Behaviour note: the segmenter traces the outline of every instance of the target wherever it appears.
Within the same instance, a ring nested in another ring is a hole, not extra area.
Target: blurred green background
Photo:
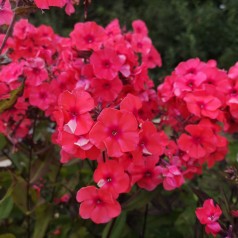
[[[116,18],[120,20],[121,26],[125,26],[131,30],[131,22],[136,19],[141,19],[145,21],[149,30],[149,34],[155,45],[162,55],[163,63],[163,68],[154,71],[154,76],[161,77],[170,73],[179,62],[194,57],[198,57],[202,60],[217,59],[219,67],[227,69],[237,61],[238,55],[238,0],[135,0],[131,1],[127,0],[117,0],[113,1],[103,0],[92,0],[92,4],[88,8],[88,21],[95,21],[99,24],[105,26],[112,20]],[[77,8],[76,13],[69,17],[65,13],[63,9],[54,9],[50,11],[41,12],[31,15],[31,22],[37,25],[44,24],[51,25],[59,35],[67,36],[72,29],[75,23],[79,21],[84,21],[84,7],[81,0],[81,4]]]

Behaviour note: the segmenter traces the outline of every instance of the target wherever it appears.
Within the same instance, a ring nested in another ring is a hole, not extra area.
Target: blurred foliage
[[[145,21],[148,27],[150,36],[157,49],[161,52],[163,61],[163,67],[154,71],[154,79],[160,78],[170,73],[179,62],[194,57],[198,57],[205,61],[211,59],[217,59],[219,67],[227,69],[237,61],[238,55],[238,0],[172,0],[168,1],[162,0],[132,0],[134,1],[122,0],[111,1],[105,0],[92,0],[92,4],[88,7],[88,21],[95,21],[105,27],[112,19],[119,18],[121,26],[126,26],[129,30],[131,27],[131,22],[136,19],[141,19]],[[76,14],[69,17],[65,14],[63,9],[54,9],[43,13],[39,12],[31,16],[31,22],[37,25],[44,23],[52,26],[61,35],[67,36],[72,29],[75,23],[79,21],[84,21],[84,8],[82,4],[77,7]]]

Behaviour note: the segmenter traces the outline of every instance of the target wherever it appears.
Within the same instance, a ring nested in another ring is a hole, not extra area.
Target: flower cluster
[[[210,168],[218,161],[223,160],[227,152],[227,142],[226,138],[220,135],[221,130],[228,132],[233,132],[237,130],[235,124],[237,120],[234,113],[236,93],[236,86],[237,78],[235,72],[237,72],[237,66],[232,67],[228,73],[224,70],[218,69],[214,60],[211,60],[206,63],[196,58],[179,64],[171,75],[166,77],[164,83],[158,87],[158,94],[161,101],[160,104],[163,109],[164,113],[162,117],[163,123],[170,126],[176,132],[178,149],[185,155],[185,159],[193,168],[192,173],[199,173],[198,166],[206,162]]]
[[[222,123],[226,132],[236,131],[235,123],[238,119],[236,89],[238,74],[238,64],[231,68],[228,73],[217,68],[216,61],[202,62],[198,59],[193,59],[180,63],[171,75],[167,76],[156,92],[153,81],[149,77],[148,70],[162,65],[160,54],[153,45],[144,22],[138,19],[132,23],[133,31],[123,31],[116,19],[104,28],[93,22],[77,23],[67,39],[55,34],[51,28],[46,26],[34,27],[25,20],[21,20],[15,25],[12,37],[8,39],[4,52],[10,61],[1,66],[0,83],[0,101],[12,103],[9,110],[4,110],[0,117],[0,132],[7,136],[12,143],[17,143],[30,134],[36,110],[49,119],[49,130],[54,132],[51,140],[60,146],[61,163],[65,164],[76,158],[81,159],[93,160],[96,168],[93,172],[93,180],[97,186],[82,187],[77,194],[77,200],[80,204],[79,214],[86,219],[90,218],[96,223],[104,223],[119,215],[122,210],[118,199],[122,193],[130,193],[134,186],[151,191],[161,184],[165,190],[172,190],[180,187],[185,181],[202,172],[202,164],[207,163],[210,168],[218,161],[223,160],[227,152],[227,140],[220,135]],[[50,6],[50,0],[44,6]],[[3,38],[0,34],[0,44]],[[62,1],[53,1],[58,4]]]

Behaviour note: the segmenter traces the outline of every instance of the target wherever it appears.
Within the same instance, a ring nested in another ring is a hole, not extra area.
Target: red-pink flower
[[[77,193],[77,197],[76,197],[78,202],[81,203],[79,210],[79,212],[80,216],[84,219],[90,219],[97,224],[109,222],[112,218],[116,217],[120,214],[121,210],[120,204],[114,199],[111,193],[106,190],[100,189],[95,188],[97,187],[91,186],[87,186],[89,187],[84,187],[80,189]]]
[[[164,178],[163,183],[163,185],[164,189],[169,191],[180,187],[185,181],[182,174],[178,168],[176,166],[172,165],[170,166],[165,167],[167,168],[162,168],[161,171]]]
[[[100,163],[94,173],[94,180],[97,184],[98,186],[111,192],[114,197],[117,198],[119,194],[128,191],[129,185],[129,177],[127,173],[125,173],[124,168],[117,161],[111,160],[109,160],[104,163]]]
[[[106,35],[105,30],[94,22],[88,22],[84,23],[77,23],[74,28],[74,29],[70,35],[71,39],[72,39],[73,45],[75,45],[78,50],[87,50],[91,49],[95,50],[99,50],[102,45],[104,40],[106,39]]]
[[[117,77],[112,80],[109,80],[94,78],[91,82],[92,93],[98,102],[111,102],[115,100],[118,96],[123,87],[121,80]]]
[[[35,3],[38,8],[43,9],[49,9],[50,6],[58,7],[62,7],[61,8],[65,5],[66,1],[64,0],[34,0]]]
[[[133,166],[129,169],[129,173],[132,179],[132,184],[137,183],[139,187],[147,190],[150,191],[154,190],[163,180],[160,166],[156,166],[159,160],[159,156],[149,156],[145,157],[142,157],[142,161],[137,164],[131,165]]]
[[[188,110],[195,115],[199,117],[203,117],[201,116],[212,118],[210,119],[214,119],[217,118],[219,114],[219,110],[218,110],[222,104],[220,100],[217,98],[213,96],[207,95],[207,93],[206,91],[202,91],[200,92],[194,93],[190,93],[186,95],[184,99],[186,102]]]
[[[27,91],[29,94],[29,101],[32,106],[36,106],[42,110],[47,110],[49,107],[51,103],[55,102],[56,97],[55,96],[49,89],[49,84],[47,83],[42,83],[42,84],[36,87],[29,87],[28,86]]]
[[[156,66],[161,67],[162,65],[162,61],[160,53],[156,50],[154,46],[152,46],[150,50],[147,54],[143,54],[142,57],[142,59],[145,65],[149,68],[155,68]]]
[[[11,6],[9,0],[5,0],[7,1],[1,1],[0,6],[0,26],[5,24],[9,25],[11,21],[13,16],[13,11],[12,13]]]
[[[139,114],[138,116],[139,112],[138,114],[139,111],[142,107],[142,103],[139,97],[133,95],[129,93],[123,98],[123,99],[120,104],[120,109],[123,110],[129,111],[133,113],[136,117],[138,120],[139,118]]]
[[[212,199],[208,199],[206,200],[205,200],[202,207],[197,208],[195,213],[201,224],[205,225],[205,230],[207,234],[211,234],[215,237],[221,230],[221,226],[220,225],[217,221],[221,215],[223,213],[218,205],[215,206],[213,201]]]
[[[164,149],[168,142],[167,136],[162,132],[159,133],[153,123],[149,121],[146,121],[141,124],[141,129],[139,133],[139,147],[138,149],[142,154],[147,155],[161,155],[164,153]]]
[[[133,114],[129,112],[116,110],[111,108],[105,108],[100,114],[97,119],[96,123],[91,130],[89,135],[92,143],[97,147],[102,150],[107,150],[108,155],[114,157],[118,157],[122,156],[124,152],[129,152],[135,150],[138,143],[139,138],[138,131],[138,124],[136,119]]]
[[[93,124],[93,120],[88,112],[94,108],[94,101],[90,94],[84,91],[80,90],[74,90],[72,93],[68,91],[66,91],[61,94],[59,98],[59,106],[60,110],[62,110],[64,118],[64,129],[66,132],[78,135],[82,135],[88,133],[91,128]]]
[[[191,135],[186,134],[182,134],[179,138],[178,141],[178,145],[180,149],[184,151],[190,156],[193,158],[201,158],[205,156],[210,153],[214,152],[216,148],[217,138],[212,131],[212,130],[204,126],[197,124],[199,125],[189,125],[185,127],[186,131]]]
[[[122,65],[122,63],[119,57],[115,51],[112,49],[106,48],[101,50],[100,50],[93,53],[90,58],[90,62],[93,66],[94,73],[96,77],[103,79],[112,80],[117,76],[120,69]]]
[[[146,25],[144,21],[140,20],[134,20],[132,23],[132,28],[133,26],[134,33],[139,34],[146,36],[148,35],[148,30]]]

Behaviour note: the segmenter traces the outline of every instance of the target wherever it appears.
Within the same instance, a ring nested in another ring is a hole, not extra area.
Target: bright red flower
[[[146,36],[148,35],[148,30],[146,25],[144,21],[140,20],[136,20],[132,22],[132,26],[134,31],[134,33],[139,34]]]
[[[47,83],[42,83],[42,84],[36,87],[28,87],[27,89],[27,93],[29,93],[29,101],[32,106],[36,106],[42,110],[44,110],[44,111],[48,109],[52,103],[54,103],[56,99],[55,95],[49,90],[49,84]]]
[[[198,124],[199,125],[189,125],[185,127],[185,129],[190,135],[186,134],[182,134],[179,138],[178,141],[178,145],[180,149],[184,151],[190,156],[193,158],[201,158],[205,156],[210,153],[214,152],[216,148],[217,138],[212,131],[212,130],[204,126],[204,127]]]
[[[172,165],[170,166],[165,167],[167,168],[162,168],[161,171],[164,179],[163,181],[163,185],[164,189],[169,191],[180,187],[185,181],[181,172],[176,166]]]
[[[164,153],[164,149],[167,144],[168,144],[168,139],[164,132],[159,133],[153,123],[149,121],[146,121],[141,124],[141,129],[139,133],[139,141],[138,146],[139,144],[139,149],[138,149],[142,154],[147,155],[161,155]]]
[[[185,92],[192,92],[200,87],[202,84],[206,79],[206,75],[204,73],[200,73],[200,72],[196,74],[187,74],[183,76],[176,77],[172,78],[174,79],[173,89],[175,96],[179,97],[183,97]]]
[[[161,67],[162,65],[162,61],[160,53],[158,52],[154,46],[152,46],[150,50],[147,54],[143,54],[142,57],[142,59],[145,65],[149,68],[155,68],[156,66]]]
[[[105,30],[94,22],[87,22],[85,23],[78,23],[74,26],[74,30],[71,32],[70,36],[72,40],[73,45],[75,45],[78,50],[87,50],[91,49],[94,50],[98,50],[100,49],[102,45],[104,40],[106,39],[106,35]]]
[[[105,108],[100,114],[97,119],[96,123],[91,130],[89,135],[92,143],[97,147],[102,150],[106,149],[109,156],[115,157],[119,157],[123,155],[123,153],[133,151],[136,147],[138,143],[139,138],[138,131],[138,124],[136,119],[133,114],[129,112],[116,110],[111,108]]]
[[[91,128],[93,124],[93,121],[90,114],[89,113],[94,107],[94,101],[90,94],[84,91],[80,90],[74,90],[72,93],[68,91],[66,91],[61,94],[58,102],[60,110],[62,110],[64,117],[64,130],[67,132],[78,135],[82,135],[88,133]]]
[[[28,61],[24,68],[24,73],[26,74],[27,78],[26,84],[33,86],[37,86],[39,85],[48,78],[48,74],[47,72],[45,63],[43,59],[38,57],[36,57],[28,60]]]
[[[221,230],[221,228],[218,222],[217,221],[221,215],[223,213],[218,205],[215,206],[213,201],[212,199],[208,199],[206,200],[205,200],[202,207],[197,208],[195,213],[201,224],[206,225],[205,228],[205,230],[207,234],[211,234],[215,237]]]
[[[108,190],[115,198],[117,198],[119,194],[128,191],[129,185],[130,184],[129,177],[127,173],[125,173],[124,168],[116,161],[110,160],[108,160],[104,163],[100,163],[94,173],[94,180],[100,188]]]
[[[100,189],[95,188],[97,187],[91,186],[87,186],[89,187],[84,187],[79,190],[76,197],[78,202],[81,203],[79,210],[79,212],[80,216],[84,219],[90,219],[97,224],[109,222],[112,218],[116,217],[120,214],[121,210],[120,204],[114,199],[111,193],[106,190]]]
[[[135,115],[138,120],[139,118],[139,114],[138,116],[139,112],[138,114],[139,111],[142,107],[142,103],[140,98],[129,93],[128,93],[121,102],[120,104],[120,108],[121,110],[125,110],[131,112]]]
[[[0,26],[5,24],[8,25],[9,25],[12,19],[13,15],[13,13],[11,9],[11,5],[9,1],[10,0],[5,0],[7,1],[1,1],[0,6]],[[4,5],[2,4],[4,2]]]
[[[160,166],[156,166],[159,160],[159,156],[146,156],[148,157],[143,157],[140,164],[135,164],[128,171],[130,175],[132,180],[132,184],[137,183],[139,187],[147,190],[150,191],[154,190],[157,186],[163,182],[163,180]]]
[[[148,54],[150,51],[152,44],[151,39],[149,37],[139,34],[133,34],[132,37],[132,46],[134,51],[140,53],[144,54]]]
[[[106,33],[109,37],[121,35],[121,29],[119,24],[119,20],[117,19],[115,19],[109,23],[106,27],[105,29]]]
[[[75,12],[75,8],[74,8],[73,4],[79,4],[80,0],[66,0],[66,4],[65,11],[67,15],[70,15],[74,13]]]
[[[117,77],[112,80],[109,80],[94,78],[91,82],[92,93],[94,97],[99,102],[111,102],[115,100],[118,96],[123,87],[121,80]]]
[[[205,91],[199,91],[201,92],[194,93],[190,93],[186,95],[184,99],[186,102],[188,110],[195,115],[199,117],[205,116],[210,118],[213,119],[217,118],[219,114],[219,110],[218,110],[221,106],[222,105],[221,101],[217,98],[213,96],[207,95],[207,92]]]
[[[62,131],[63,132],[59,132],[58,139],[56,142],[62,146],[62,150],[63,150],[61,158],[61,163],[67,163],[72,157],[75,158],[84,159],[88,158],[89,159],[94,160],[99,156],[100,152],[89,140],[88,138],[88,134],[84,135],[77,136],[77,135]],[[64,152],[71,156],[69,157],[65,156]]]
[[[190,59],[184,62],[179,63],[179,64],[175,69],[175,73],[178,75],[185,76],[183,75],[190,74],[195,74],[199,73],[199,71],[205,67],[205,63],[200,61],[200,59],[198,58],[193,58],[195,59]]]
[[[112,49],[106,48],[101,50],[100,50],[93,53],[90,58],[90,62],[93,66],[94,73],[96,77],[103,79],[112,80],[117,76],[120,69],[122,65],[122,63],[119,57],[115,51]]]
[[[35,3],[38,8],[43,9],[49,9],[50,6],[58,7],[62,7],[61,8],[65,5],[66,1],[64,0],[34,0]]]
[[[0,82],[0,100],[9,98],[10,96],[10,91],[8,85],[6,83]]]

